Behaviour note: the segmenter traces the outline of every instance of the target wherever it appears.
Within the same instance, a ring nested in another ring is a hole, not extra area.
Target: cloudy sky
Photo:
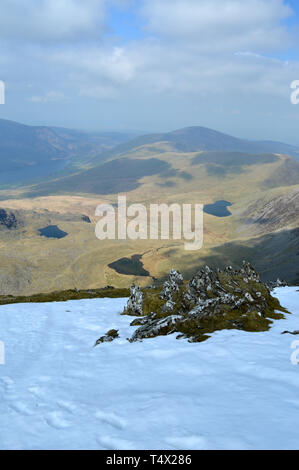
[[[164,131],[192,125],[206,126],[241,137],[283,140],[298,144],[299,105],[292,105],[290,101],[290,85],[293,80],[299,80],[299,56],[298,39],[299,9],[298,0],[170,0],[1,0],[0,29],[0,79],[6,82],[6,104],[0,106],[0,117],[31,124],[54,125],[95,130],[119,130]]]

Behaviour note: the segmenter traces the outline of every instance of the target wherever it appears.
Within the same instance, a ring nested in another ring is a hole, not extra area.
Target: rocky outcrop
[[[208,265],[200,270],[188,283],[184,282],[181,274],[173,269],[170,273],[169,278],[159,289],[141,291],[134,284],[131,289],[131,296],[124,314],[135,311],[137,315],[142,317],[134,320],[131,325],[139,327],[128,341],[132,342],[161,335],[179,333],[179,337],[185,337],[192,341],[201,341],[207,338],[209,333],[221,329],[242,329],[248,331],[266,331],[271,326],[271,320],[284,317],[280,312],[285,311],[280,305],[277,299],[271,296],[269,287],[261,281],[260,276],[250,264],[244,261],[241,270],[233,270],[230,266],[222,270],[213,271]]]
[[[103,336],[99,338],[96,342],[94,346],[95,347],[100,344],[106,342],[111,342],[117,338],[119,337],[118,330],[112,329],[107,332],[106,335]]]
[[[282,280],[278,278],[277,281],[269,281],[268,280],[267,285],[271,291],[278,287],[287,287],[288,285],[288,283],[284,280]]]
[[[14,229],[18,227],[18,222],[16,217],[13,213],[5,211],[4,209],[0,209],[0,226],[4,227],[8,229]]]

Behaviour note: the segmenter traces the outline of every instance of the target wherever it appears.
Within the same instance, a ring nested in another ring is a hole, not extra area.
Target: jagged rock
[[[169,313],[173,311],[176,304],[174,304],[176,303],[170,300],[167,300],[165,304],[161,307],[161,311],[165,313],[169,312]]]
[[[249,262],[243,261],[243,263],[242,267],[240,271],[241,274],[244,275],[244,279],[255,281],[255,282],[260,283],[261,281],[260,277],[256,270],[253,268]]]
[[[140,287],[134,285],[133,283],[130,288],[130,297],[127,303],[127,306],[125,310],[125,313],[129,315],[138,316],[142,316],[143,314],[142,308],[143,300],[144,295],[140,288]]]
[[[218,329],[231,328],[243,329],[247,331],[266,331],[269,327],[273,318],[282,318],[281,314],[276,313],[276,310],[284,311],[277,300],[271,296],[269,289],[261,280],[259,275],[251,265],[244,261],[241,270],[235,270],[230,266],[223,271],[213,271],[208,265],[201,269],[188,283],[184,283],[182,275],[174,270],[170,271],[169,278],[160,289],[145,289],[144,293],[133,285],[131,289],[131,297],[124,313],[134,314],[142,317],[133,321],[131,326],[139,326],[130,340],[131,342],[176,332],[181,333],[179,337],[188,337],[190,341],[200,341],[207,338],[207,334]]]
[[[118,330],[116,330],[112,329],[107,332],[106,335],[103,336],[99,338],[96,342],[94,346],[95,347],[100,344],[106,342],[111,342],[117,338],[119,337]]]
[[[276,282],[277,287],[287,287],[288,285],[288,284],[285,280],[281,280],[278,278]]]
[[[220,271],[216,273],[211,270],[208,265],[206,266],[198,272],[191,280],[188,285],[184,297],[184,302],[187,308],[191,308],[198,303],[199,299],[201,302],[212,297],[218,297],[225,292],[219,281],[219,278],[218,278]]]
[[[270,290],[273,290],[278,287],[287,287],[288,285],[288,283],[284,280],[282,280],[278,278],[277,281],[271,281],[267,282],[267,285]]]
[[[169,279],[163,284],[163,288],[161,294],[161,298],[167,301],[168,301],[172,302],[174,293],[179,291],[180,288],[183,283],[183,277],[181,273],[173,269],[172,268],[169,275]]]
[[[156,319],[151,316],[141,327],[137,329],[132,337],[129,341],[132,342],[139,341],[145,338],[150,338],[165,334],[170,334],[178,330],[176,326],[177,322],[182,320],[184,318],[180,315],[171,315],[167,317],[160,319]]]

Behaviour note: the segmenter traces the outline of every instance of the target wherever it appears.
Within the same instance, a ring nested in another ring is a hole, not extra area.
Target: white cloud
[[[227,96],[231,96],[233,101],[236,95],[252,96],[262,106],[263,98],[271,97],[288,99],[290,82],[299,76],[299,63],[273,59],[257,54],[247,52],[219,54],[207,54],[194,47],[188,48],[181,45],[172,50],[166,42],[144,41],[131,43],[121,47],[95,47],[91,49],[83,48],[75,51],[71,50],[53,54],[50,62],[52,68],[60,70],[59,74],[68,78],[70,87],[81,96],[87,96],[99,99],[117,99],[129,93],[134,93],[136,98],[153,95],[167,96],[174,100],[194,95],[194,99],[198,101],[202,98]]]
[[[124,90],[126,86],[134,81],[136,77],[138,63],[135,59],[135,54],[131,54],[129,50],[123,47],[110,47],[101,45],[92,47],[82,46],[75,49],[71,47],[58,51],[52,52],[47,58],[48,63],[53,70],[57,70],[58,75],[67,79],[69,88],[78,93],[79,96],[93,97],[97,99],[104,99],[104,100],[117,98]],[[42,54],[38,59],[43,60]]]
[[[53,102],[62,101],[66,100],[64,93],[57,91],[48,91],[42,96],[35,95],[30,97],[29,98],[28,100],[34,103],[44,103]]]
[[[139,39],[120,42],[117,35],[104,35],[105,30],[109,30],[107,7],[112,2],[119,8],[125,8],[131,0],[41,0],[34,9],[32,0],[2,0],[7,7],[4,16],[0,18],[0,37],[4,38],[0,62],[5,59],[2,67],[8,77],[0,77],[6,80],[12,91],[21,89],[23,80],[24,95],[27,102],[56,103],[58,109],[61,101],[68,97],[68,101],[61,114],[73,115],[71,106],[76,106],[78,117],[82,105],[88,114],[89,107],[99,108],[95,100],[102,101],[101,110],[105,109],[105,116],[110,115],[110,127],[117,127],[119,116],[123,114],[125,122],[129,121],[131,126],[137,128],[140,115],[144,116],[144,129],[148,119],[159,128],[162,118],[167,123],[164,128],[172,127],[171,123],[185,115],[190,124],[194,124],[194,116],[203,116],[201,123],[205,125],[206,116],[211,115],[213,109],[220,113],[229,106],[228,114],[233,118],[238,116],[249,121],[254,112],[253,104],[266,115],[276,102],[278,110],[289,106],[290,83],[299,77],[299,63],[294,60],[285,61],[274,57],[279,49],[286,49],[293,39],[283,25],[291,10],[280,0],[253,0],[246,2],[239,0],[142,0],[142,14],[147,26],[147,34]],[[55,105],[44,107],[46,112]],[[25,84],[32,83],[30,91]],[[17,14],[16,5],[20,6]]]
[[[42,0],[34,10],[32,0],[28,0],[24,9],[32,9],[30,21],[24,23],[23,28],[33,27],[31,35],[40,34],[69,39],[80,32],[81,41],[69,42],[58,47],[49,45],[26,49],[26,60],[35,64],[34,71],[41,81],[42,70],[49,70],[55,79],[65,83],[69,89],[81,96],[92,96],[98,99],[116,99],[131,89],[142,95],[166,93],[173,96],[196,93],[197,97],[208,94],[235,93],[241,90],[282,96],[285,92],[285,81],[295,79],[290,75],[299,67],[295,64],[287,66],[283,61],[269,59],[261,54],[266,49],[289,42],[289,36],[279,23],[290,14],[290,9],[280,0],[254,0],[247,2],[240,0],[155,0],[144,0],[142,13],[146,15],[149,30],[160,35],[155,38],[147,38],[118,45],[105,41],[84,43],[85,33],[91,35],[102,22],[102,31],[106,27],[104,23],[106,0]],[[40,84],[38,93],[30,99],[45,102],[59,98],[45,91],[41,94]],[[12,10],[17,4],[25,5],[19,0],[9,0]],[[131,0],[112,0],[123,7]],[[44,86],[50,89],[46,78]],[[37,17],[39,22],[33,22]]]
[[[28,41],[44,41],[73,40],[77,38],[84,39],[99,37],[105,29],[106,0],[26,0],[1,0],[0,31],[0,37],[8,39]]]
[[[144,0],[143,13],[148,23],[148,30],[165,38],[170,38],[175,41],[179,40],[196,41],[197,46],[207,50],[230,50],[234,48],[251,48],[264,51],[286,45],[289,40],[285,28],[281,26],[281,21],[293,13],[291,9],[284,4],[283,0],[252,0],[248,2],[240,0]]]
[[[132,79],[134,75],[134,65],[124,47],[101,47],[83,47],[75,49],[71,48],[58,52],[54,52],[51,56],[51,61],[58,64],[69,67],[74,75],[78,74],[92,77],[95,79],[101,79],[110,83],[120,84],[128,81]]]

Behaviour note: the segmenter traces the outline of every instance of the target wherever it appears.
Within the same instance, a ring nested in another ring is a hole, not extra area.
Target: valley
[[[139,137],[94,156],[82,149],[81,166],[73,167],[73,174],[60,173],[53,177],[49,175],[44,181],[0,189],[1,209],[17,221],[15,226],[0,225],[0,277],[1,295],[25,295],[64,289],[78,289],[99,288],[109,285],[126,288],[134,281],[143,286],[152,284],[155,278],[163,278],[172,266],[190,278],[203,264],[209,263],[213,267],[231,264],[237,268],[244,258],[253,263],[265,279],[273,279],[281,276],[291,283],[298,283],[299,177],[299,163],[290,155],[277,152],[271,153],[265,148],[266,153],[249,153],[254,150],[261,152],[263,145],[229,137],[204,128],[190,128],[168,134]],[[128,203],[155,204],[204,204],[204,244],[202,250],[190,252],[184,250],[184,240],[98,240],[95,235],[95,224],[99,219],[95,215],[96,206],[106,203],[116,205],[119,194],[126,195]],[[41,236],[40,229],[57,227],[59,237]],[[286,148],[295,154],[295,149]],[[281,150],[281,143],[276,147]]]

